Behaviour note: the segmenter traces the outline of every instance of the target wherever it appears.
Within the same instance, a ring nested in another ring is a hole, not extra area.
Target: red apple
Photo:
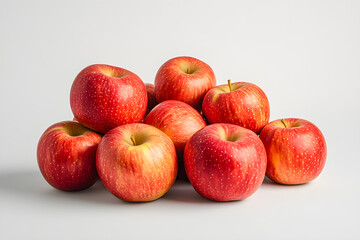
[[[216,86],[216,81],[214,73],[210,66],[203,62],[195,58],[189,57],[177,57],[169,60],[161,66],[156,75],[155,82],[155,88],[156,98],[159,103],[166,100],[178,100],[186,103],[197,109],[200,109],[202,100],[207,91]]]
[[[321,172],[324,167],[326,161],[327,151],[326,143],[323,135],[321,132],[315,125],[308,121],[301,119],[289,118],[287,119],[276,120],[266,125],[261,132],[260,137],[263,142],[267,152],[268,160],[266,175],[272,180],[278,183],[285,184],[299,184],[306,183],[315,179]]]
[[[211,123],[228,123],[235,124],[253,131],[257,133],[269,122],[270,112],[269,102],[264,92],[259,87],[254,84],[244,82],[240,82],[231,84],[229,79],[228,85],[220,85],[210,90],[205,96],[202,105],[202,109],[208,122]]]
[[[147,107],[148,110],[152,110],[157,104],[157,102],[155,94],[155,85],[150,83],[146,83],[145,85],[147,93],[148,100]]]
[[[45,179],[50,185],[59,190],[70,191],[82,190],[88,188],[94,184],[98,178],[95,163],[97,147],[101,139],[100,135],[83,126],[77,122],[71,121],[64,121],[51,126],[44,132],[39,141],[37,148],[37,158],[39,167],[42,174]]]
[[[155,200],[161,197],[168,191],[175,181],[177,172],[177,163],[175,147],[170,138],[165,134],[154,127],[145,124],[137,123],[132,124],[128,124],[117,127],[108,132],[103,138],[98,147],[96,163],[97,169],[101,180],[107,189],[117,197],[123,200],[133,202],[143,202]]]
[[[211,200],[220,201],[224,201],[241,200],[250,196],[256,191],[264,180],[266,168],[266,151],[260,139],[254,132],[236,125],[223,123],[210,125],[195,133],[186,144],[184,156],[185,169],[188,177],[195,190],[202,196]]]
[[[179,179],[185,180],[186,178],[185,170],[183,164],[183,154],[185,146],[187,142],[194,133],[206,126],[206,123],[203,119],[199,112],[187,104],[183,102],[174,100],[168,100],[159,104],[149,113],[145,119],[145,123],[153,126],[159,129],[168,135],[175,145],[176,150],[178,159],[179,167]]]
[[[137,75],[125,69],[106,65],[96,64],[98,65],[92,65],[82,70],[75,79],[71,88],[70,99],[71,108],[75,118],[82,124],[98,132],[104,133],[117,126],[128,123],[140,122],[145,114],[147,103],[147,95],[145,85]]]
[[[199,111],[199,112],[203,119],[206,123],[208,126],[209,124],[209,123],[206,119],[204,114],[202,110]]]

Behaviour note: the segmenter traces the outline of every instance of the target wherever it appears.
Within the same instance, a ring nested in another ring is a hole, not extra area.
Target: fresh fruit
[[[40,170],[44,178],[50,185],[59,190],[70,191],[82,190],[88,188],[94,184],[98,178],[95,163],[97,147],[101,139],[100,135],[83,126],[77,122],[71,121],[64,121],[51,126],[44,132],[39,141],[37,148],[37,159]]]
[[[147,105],[147,109],[150,111],[151,110],[157,105],[157,102],[155,94],[155,85],[150,83],[146,83],[145,85],[147,93],[148,101]]]
[[[101,180],[107,189],[117,197],[123,200],[133,202],[143,202],[155,200],[161,197],[168,191],[175,181],[177,173],[177,163],[175,147],[170,138],[165,134],[156,128],[149,125],[138,123],[128,124],[117,127],[109,131],[103,138],[98,147],[96,163],[97,169]]]
[[[202,105],[202,109],[206,118],[209,123],[229,123],[238,125],[259,133],[262,128],[269,122],[270,112],[269,102],[264,92],[259,87],[254,84],[243,82],[231,83],[229,79],[228,85],[220,85],[210,90],[205,96]]]
[[[285,184],[299,184],[306,183],[313,180],[319,176],[325,165],[327,153],[327,149],[325,139],[322,133],[315,125],[308,121],[301,119],[289,118],[274,121],[265,126],[261,132],[260,137],[264,144],[267,153],[268,159],[266,175],[272,180],[278,183]]]
[[[241,200],[250,196],[256,191],[264,180],[266,168],[266,151],[260,139],[254,132],[236,125],[222,123],[210,125],[195,133],[186,144],[184,158],[185,169],[188,177],[195,190],[202,196],[211,200],[220,201],[224,201]]]
[[[185,180],[186,176],[185,171],[183,165],[183,154],[185,146],[187,142],[194,133],[206,126],[206,122],[205,122],[200,114],[193,108],[187,104],[183,102],[174,100],[167,100],[159,104],[149,113],[145,119],[145,123],[153,126],[159,129],[168,135],[175,145],[176,150],[178,159],[179,167],[179,178]]]
[[[207,91],[216,86],[216,81],[214,73],[210,66],[203,62],[193,57],[177,57],[169,60],[161,66],[156,75],[155,82],[155,90],[156,98],[159,103],[166,100],[178,100],[186,103],[197,109],[200,109],[202,100]]]
[[[70,97],[71,108],[75,118],[82,124],[100,133],[104,133],[117,126],[128,123],[140,122],[144,116],[147,106],[147,98],[146,87],[140,78],[135,74],[125,69],[107,65],[97,64],[89,66],[81,71],[74,80],[71,90]]]

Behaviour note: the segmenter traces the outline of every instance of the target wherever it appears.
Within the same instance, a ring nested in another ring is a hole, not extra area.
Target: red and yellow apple
[[[325,139],[320,130],[312,123],[303,119],[290,118],[286,119],[276,120],[266,125],[261,132],[260,137],[266,149],[268,160],[266,174],[271,180],[281,184],[302,184],[313,180],[319,176],[325,165],[327,153],[327,149]]]
[[[187,143],[185,148],[184,157],[185,170],[190,181],[195,190],[202,196],[211,200],[218,201],[224,201],[241,200],[250,196],[257,190],[264,180],[267,162],[265,149],[259,137],[253,132],[237,125],[221,123],[222,124],[213,124],[206,127],[194,134]]]
[[[59,190],[70,191],[82,190],[88,188],[94,184],[98,178],[95,162],[97,147],[101,139],[100,135],[83,126],[77,122],[71,121],[64,121],[50,126],[43,134],[38,142],[37,151],[37,157],[38,165],[43,176],[50,185]]]
[[[156,128],[149,125],[138,123],[126,124],[115,128],[109,131],[103,138],[99,145],[96,160],[96,166],[101,180],[106,188],[115,196],[123,200],[131,202],[143,202],[156,200],[165,194],[173,184],[176,178],[177,172],[177,164],[176,151],[174,145],[168,136]]]
[[[147,106],[147,95],[145,85],[137,75],[125,69],[108,65],[96,64],[87,67],[80,72],[75,79],[71,87],[70,100],[71,108],[75,118],[83,125],[101,133],[105,133],[111,129],[122,124],[140,122],[143,118],[145,114]]]
[[[207,91],[216,86],[216,81],[214,73],[210,66],[198,59],[191,57],[177,57],[169,60],[161,66],[156,75],[155,82],[155,90],[156,98],[159,103],[166,100],[178,100],[184,102],[197,109],[200,109],[202,100]]]
[[[238,125],[259,133],[262,128],[269,122],[270,112],[269,102],[264,92],[257,86],[255,84],[244,82],[231,83],[229,80],[227,85],[221,85],[214,88],[207,92],[202,103],[202,110],[207,120],[210,124],[215,123],[229,123]]]
[[[178,174],[179,178],[185,180],[186,176],[185,171],[183,165],[183,154],[185,146],[187,142],[193,134],[207,125],[200,113],[193,108],[187,104],[183,102],[174,100],[168,100],[158,104],[147,116],[145,119],[145,123],[153,126],[159,129],[168,135],[173,142],[175,146],[177,154],[179,166],[179,170]]]

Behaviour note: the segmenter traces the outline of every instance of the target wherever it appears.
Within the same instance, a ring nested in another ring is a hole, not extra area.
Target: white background
[[[271,239],[360,239],[360,209],[359,158],[360,138],[359,118],[360,111],[360,1],[123,1],[0,1],[0,232],[0,239]],[[46,128],[56,122],[72,119],[69,101],[71,83],[79,71],[90,64],[104,63],[126,68],[136,73],[146,82],[153,82],[157,70],[167,59],[182,55],[197,57],[210,65],[216,74],[218,84],[226,83],[227,79],[253,82],[262,88],[268,96],[271,107],[271,120],[289,117],[303,118],[312,121],[324,132],[328,146],[328,159],[323,173],[314,182],[299,186],[282,186],[266,181],[253,196],[243,201],[224,203],[211,202],[200,197],[189,184],[176,184],[166,196],[154,202],[139,204],[125,203],[111,195],[100,183],[83,192],[67,193],[54,190],[43,179],[37,167],[36,156],[37,141]]]

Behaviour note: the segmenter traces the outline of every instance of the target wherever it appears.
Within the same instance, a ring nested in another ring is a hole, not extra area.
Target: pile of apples
[[[275,182],[289,185],[306,183],[316,178],[321,172],[325,164],[327,151],[324,137],[320,130],[311,122],[301,119],[290,118],[276,120],[269,123],[270,111],[269,102],[264,92],[253,83],[240,82],[217,86],[214,73],[210,66],[196,58],[188,57],[178,57],[169,60],[160,67],[155,78],[155,84],[146,84],[135,74],[122,68],[98,64],[87,67],[78,74],[73,83],[70,95],[70,104],[75,120],[56,123],[48,128],[40,138],[37,149],[37,159],[40,170],[46,181],[56,189],[67,191],[83,190],[92,186],[99,178],[107,189],[114,195],[123,200],[133,202],[142,202],[156,200],[165,194],[177,179],[188,180],[200,195],[211,200],[220,201],[242,200],[253,194],[263,182],[265,175]]]

